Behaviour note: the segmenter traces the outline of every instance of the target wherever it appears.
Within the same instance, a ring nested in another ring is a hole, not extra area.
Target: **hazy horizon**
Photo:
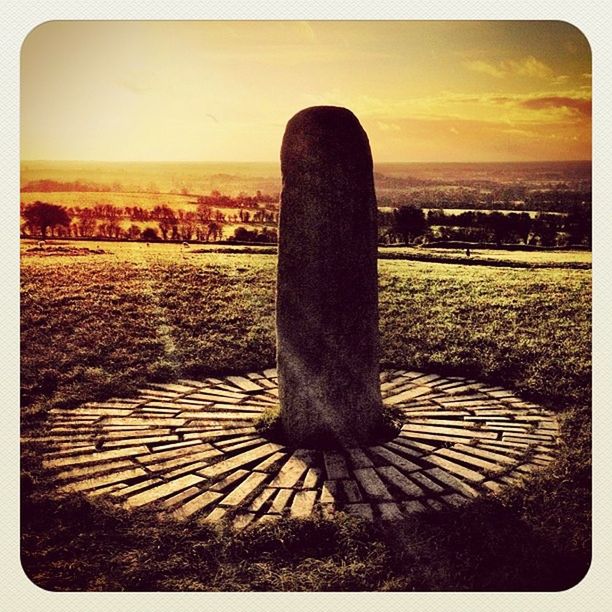
[[[107,159],[81,159],[42,158],[38,159],[21,159],[19,163],[105,163],[120,164],[124,163],[137,164],[202,164],[206,163],[215,164],[280,164],[280,160],[238,160],[216,159],[188,159],[182,160],[160,159],[151,160],[119,159],[115,160]],[[560,160],[547,159],[535,160],[530,159],[520,160],[494,160],[490,161],[482,160],[469,161],[445,160],[389,160],[377,162],[373,161],[374,165],[381,164],[385,165],[402,164],[464,164],[468,165],[491,164],[534,164],[593,163],[591,158],[577,158]]]

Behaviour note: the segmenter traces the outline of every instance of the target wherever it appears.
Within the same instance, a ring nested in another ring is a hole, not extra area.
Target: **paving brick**
[[[435,433],[427,433],[412,431],[403,432],[399,435],[403,438],[405,437],[410,439],[425,440],[438,443],[443,442],[464,443],[470,440],[470,438],[463,436],[464,437],[457,436],[443,435]]]
[[[164,391],[174,392],[176,393],[183,394],[191,392],[195,390],[195,387],[191,385],[178,384],[174,383],[149,383],[148,386]]]
[[[74,492],[78,491],[82,491],[120,482],[143,476],[146,476],[146,472],[140,468],[135,468],[124,470],[111,472],[103,475],[77,481],[60,487],[61,490]]]
[[[193,474],[189,474],[167,483],[159,485],[145,491],[140,492],[128,498],[125,503],[128,508],[138,507],[153,502],[190,487],[197,483],[202,482],[203,478]]]
[[[167,480],[172,479],[185,474],[190,473],[196,473],[209,465],[210,459],[206,460],[201,460],[184,464],[183,464],[168,471],[163,472],[163,477]]]
[[[252,420],[253,416],[252,412],[236,411],[227,411],[221,412],[217,410],[213,411],[201,411],[200,412],[190,411],[181,412],[178,416],[182,419],[183,423],[190,421],[199,421],[203,422],[210,421],[223,421]],[[213,408],[223,408],[223,406],[218,405],[214,405]]]
[[[178,382],[195,388],[199,388],[206,387],[206,383],[201,381],[198,381],[190,379],[179,379]]]
[[[142,389],[138,389],[138,391],[142,397],[149,397],[170,398],[175,398],[182,394],[178,393],[153,389],[144,388]]]
[[[278,492],[274,498],[269,513],[282,513],[289,501],[289,499],[293,493],[293,489],[278,489]]]
[[[241,450],[265,443],[268,440],[259,437],[248,440],[236,443],[222,447],[225,453],[233,453],[236,451]]]
[[[419,417],[420,418],[410,418],[405,421],[405,424],[411,425],[410,424],[438,426],[453,428],[460,428],[461,430],[468,429],[477,429],[473,423],[457,419],[446,418],[442,419]],[[462,433],[458,433],[458,435],[462,435]]]
[[[326,473],[329,480],[342,479],[349,478],[350,476],[344,457],[340,453],[333,451],[324,451],[323,455]]]
[[[382,446],[373,446],[368,448],[368,451],[377,455],[390,464],[400,469],[404,472],[409,472],[421,469],[419,465],[405,458],[389,449]]]
[[[233,520],[232,525],[234,529],[239,530],[243,529],[253,522],[256,516],[254,513],[239,513],[235,515]]]
[[[156,450],[143,455],[139,455],[137,459],[139,462],[146,465],[197,453],[204,451],[211,451],[216,450],[212,445],[199,442],[180,447],[176,447],[168,450]],[[198,441],[190,441],[194,443]]]
[[[43,461],[43,467],[48,468],[54,468],[59,467],[81,465],[90,463],[101,462],[116,459],[123,459],[127,457],[138,456],[144,454],[149,453],[149,449],[145,446],[139,445],[139,446],[124,448],[108,451],[104,451],[88,454],[57,458]]]
[[[275,383],[270,380],[266,378],[261,378],[263,379],[258,379],[258,384],[267,389],[273,388],[277,387],[276,383]]]
[[[203,461],[209,461],[215,457],[223,456],[221,452],[215,449],[212,449],[183,455],[172,459],[159,462],[151,463],[146,464],[147,469],[153,472],[158,473],[177,468],[182,467]]]
[[[505,464],[513,463],[515,460],[509,456],[483,448],[480,445],[476,446],[470,446],[461,444],[453,445],[453,450],[461,451],[461,452],[490,460],[494,462]]]
[[[482,474],[455,462],[444,458],[434,453],[425,458],[428,462],[443,468],[448,472],[474,482],[480,482],[486,478]]]
[[[90,491],[88,493],[89,497],[93,497],[110,494],[116,491],[126,488],[128,486],[125,483],[121,482],[113,484]]]
[[[314,454],[309,451],[300,449],[295,451],[287,461],[281,468],[277,475],[270,484],[271,487],[288,488],[294,487],[306,471],[313,465],[314,459]]]
[[[418,458],[422,456],[423,452],[415,449],[412,447],[398,442],[392,441],[394,442],[388,442],[383,445],[386,448],[390,450],[395,451],[401,455],[406,455],[410,457],[414,457]],[[355,466],[358,467],[368,467],[366,466]]]
[[[157,426],[162,427],[172,427],[184,425],[185,420],[181,418],[174,418],[170,417],[164,418],[151,418],[147,416],[142,416],[140,417],[110,417],[105,419],[102,423],[103,426],[119,426],[123,425],[130,426],[144,426],[148,428],[152,428]]]
[[[373,466],[373,462],[361,448],[347,448],[346,452],[353,467],[358,468],[365,467],[369,467]]]
[[[426,475],[430,475],[449,487],[469,496],[470,497],[476,497],[478,494],[476,490],[462,480],[439,468],[432,468],[426,471]]]
[[[317,487],[321,479],[322,475],[322,469],[317,467],[309,469],[304,479],[302,487],[304,489],[313,489]]]
[[[415,480],[419,484],[426,489],[435,493],[443,492],[446,489],[421,472],[412,472],[411,475],[411,479]]]
[[[361,468],[354,470],[354,474],[357,480],[368,497],[373,499],[392,500],[393,497],[388,490],[373,468]]]
[[[328,480],[323,483],[320,501],[323,504],[328,504],[337,503],[340,499],[340,486],[338,480]]]
[[[284,461],[288,455],[287,453],[283,452],[276,452],[259,463],[255,465],[252,469],[254,471],[259,471],[263,472],[272,473],[276,471],[280,463]]]
[[[342,488],[345,497],[348,502],[358,502],[362,501],[362,496],[356,481],[350,479],[340,480],[339,482]]]
[[[249,510],[255,512],[259,511],[263,506],[271,497],[277,493],[277,489],[274,489],[267,487],[252,501],[249,507]]]
[[[201,475],[208,478],[214,478],[227,473],[235,469],[256,461],[283,449],[280,445],[272,443],[268,443],[225,460],[219,462],[200,471]]]
[[[161,502],[165,508],[170,508],[179,504],[201,492],[201,489],[195,486],[194,486],[180,492],[165,499]]]
[[[412,423],[407,423],[402,428],[402,434],[409,433],[423,433],[434,434],[444,436],[462,437],[470,439],[476,438],[489,439],[496,439],[498,435],[494,432],[486,432],[474,429],[472,430],[463,430],[460,428],[456,428],[440,426],[424,425]]]
[[[136,484],[131,485],[119,490],[112,493],[112,497],[125,497],[154,486],[163,482],[160,478],[155,477],[151,477],[146,480],[144,480]]]
[[[461,507],[466,505],[470,501],[458,493],[443,495],[442,498],[446,502],[453,507]]]
[[[261,386],[255,382],[247,378],[240,376],[227,376],[226,379],[244,391],[249,392],[255,392],[263,390]]]
[[[293,518],[301,518],[309,516],[313,509],[318,491],[310,490],[302,490],[296,492],[291,506],[290,513]]]
[[[209,486],[209,490],[219,491],[223,491],[238,481],[246,476],[250,473],[247,470],[239,469],[233,472],[227,476],[222,480],[215,483]]]
[[[201,523],[217,523],[222,521],[226,518],[227,512],[226,508],[220,507],[216,507],[206,516],[199,521]]]
[[[424,442],[413,440],[406,438],[400,435],[393,440],[393,443],[421,451],[429,452],[435,450],[437,447],[433,445],[424,443]],[[419,453],[422,455],[423,453]]]
[[[426,500],[428,505],[433,509],[437,511],[445,510],[445,506],[439,501],[435,499],[429,499],[427,500]]]
[[[409,496],[415,497],[419,497],[424,495],[422,488],[418,486],[415,482],[408,478],[393,466],[382,466],[377,468],[376,467],[376,472],[382,476],[384,480],[393,485]]]
[[[96,476],[105,472],[135,467],[133,461],[129,460],[119,460],[103,463],[99,463],[84,467],[67,470],[58,473],[53,477],[57,480],[71,480],[81,478],[87,478]]]
[[[378,509],[382,520],[387,521],[394,521],[403,520],[404,517],[397,503],[393,502],[383,502],[378,504]]]
[[[152,448],[152,453],[157,454],[161,451],[169,451],[174,449],[193,446],[198,445],[198,441],[179,441],[181,442],[170,443],[166,444],[156,445]]]
[[[208,388],[204,391],[201,391],[197,394],[193,394],[189,396],[190,398],[200,394],[204,394],[217,397],[237,399],[238,400],[246,399],[247,395],[236,390],[218,389],[212,388]]]
[[[395,405],[409,401],[417,397],[422,396],[431,392],[431,389],[428,387],[417,387],[404,390],[402,392],[391,395],[383,399],[383,403],[387,405]]]
[[[219,504],[231,506],[239,506],[261,486],[268,478],[267,474],[259,472],[252,472],[241,484],[231,490],[226,497],[221,500]]]
[[[497,482],[490,480],[482,483],[483,487],[485,487],[489,490],[496,494],[502,491],[503,487]]]
[[[402,511],[408,514],[423,512],[427,511],[427,507],[421,502],[417,500],[410,501],[405,501],[400,503],[400,508],[401,506]]]
[[[251,427],[242,427],[240,428],[233,428],[202,431],[201,433],[188,434],[190,436],[198,436],[198,439],[209,441],[217,440],[241,434],[255,434],[256,432],[255,428]],[[186,433],[184,437],[188,437]]]
[[[235,444],[253,440],[260,439],[256,434],[245,434],[247,435],[233,436],[229,438],[221,440],[215,443],[215,446],[219,448],[224,448]]]
[[[368,521],[374,521],[374,516],[373,511],[371,505],[366,503],[356,503],[354,504],[347,504],[343,509],[349,514],[361,518]]]
[[[230,395],[221,395],[213,393],[209,393],[199,392],[200,393],[195,393],[184,399],[193,400],[200,400],[209,404],[213,404],[222,401],[222,403],[230,405],[239,403],[246,397],[236,393],[237,398]],[[222,400],[219,398],[223,398]]]
[[[444,448],[437,450],[434,454],[464,463],[475,466],[482,469],[497,472],[505,468],[498,464],[473,455],[461,452],[453,449]]]

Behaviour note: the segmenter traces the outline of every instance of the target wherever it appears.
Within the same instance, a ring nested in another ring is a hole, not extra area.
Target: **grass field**
[[[395,526],[372,525],[342,516],[333,520],[286,521],[255,527],[236,534],[212,527],[158,523],[147,511],[126,513],[101,501],[56,497],[40,466],[39,448],[23,445],[22,562],[29,576],[41,587],[56,590],[560,590],[575,585],[587,571],[590,557],[591,270],[544,267],[536,269],[387,260],[379,261],[382,365],[464,375],[509,386],[562,415],[562,440],[560,461],[524,488],[520,486],[501,497],[484,498],[464,508],[415,517]],[[22,431],[25,437],[43,430],[49,408],[132,393],[141,383],[265,368],[274,364],[274,316],[275,256],[246,253],[190,253],[179,245],[101,243],[104,254],[25,254],[22,260]],[[557,255],[519,254],[555,265]]]

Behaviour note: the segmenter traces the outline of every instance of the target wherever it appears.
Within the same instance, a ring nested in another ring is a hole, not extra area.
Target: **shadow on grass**
[[[22,564],[29,578],[40,587],[55,591],[490,591],[559,591],[575,585],[588,570],[589,552],[586,547],[570,552],[554,533],[530,524],[528,507],[518,491],[511,500],[482,499],[465,508],[418,515],[396,524],[372,524],[340,513],[333,519],[289,520],[252,526],[238,533],[224,527],[157,520],[153,510],[126,512],[100,499],[95,502],[73,495],[57,499],[25,489],[22,504]]]

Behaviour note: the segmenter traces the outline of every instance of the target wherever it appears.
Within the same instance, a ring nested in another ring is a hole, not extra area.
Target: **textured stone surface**
[[[159,509],[159,515],[176,520],[227,521],[237,528],[285,517],[302,518],[316,513],[328,517],[341,510],[369,520],[397,520],[410,514],[464,505],[480,495],[493,495],[519,483],[527,483],[532,474],[551,465],[555,461],[558,427],[556,416],[536,405],[522,401],[507,391],[496,387],[492,396],[483,385],[470,381],[397,371],[382,373],[384,399],[397,394],[396,389],[428,387],[430,394],[403,400],[395,405],[403,413],[406,426],[393,441],[378,445],[335,450],[293,449],[260,438],[254,426],[259,412],[249,412],[249,421],[195,417],[178,426],[174,411],[164,415],[149,410],[160,398],[144,393],[131,401],[96,403],[96,413],[83,420],[82,407],[51,411],[49,432],[37,439],[28,439],[46,449],[42,462],[63,493],[110,499],[129,508],[152,506]],[[237,415],[236,408],[259,400],[277,387],[275,369],[210,381],[181,381],[178,385],[158,386],[154,389],[174,394],[173,403],[189,402],[194,395],[236,394],[236,403],[225,404],[224,413]],[[130,418],[131,427],[146,428],[151,419],[169,435],[131,438],[122,447],[106,433],[117,403],[127,407],[123,418]],[[512,431],[483,428],[502,420]],[[480,395],[466,406],[465,396],[477,387]],[[262,390],[245,392],[247,381],[255,381]]]
[[[346,109],[335,107],[313,107],[300,112],[288,122],[280,152],[283,183],[280,208],[277,295],[277,361],[282,422],[289,441],[297,447],[337,443],[348,446],[358,446],[370,442],[380,423],[381,409],[378,368],[377,239],[377,212],[372,169],[372,159],[367,136],[355,116]]]

